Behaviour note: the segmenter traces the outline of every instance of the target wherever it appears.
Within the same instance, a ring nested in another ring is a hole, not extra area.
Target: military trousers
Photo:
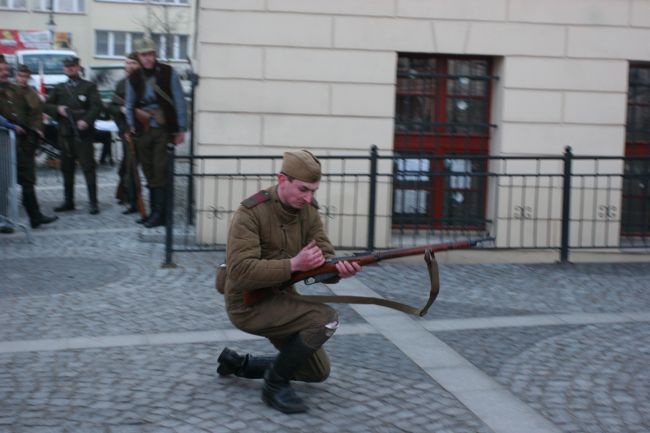
[[[22,135],[17,135],[17,153],[16,157],[17,167],[17,177],[18,183],[22,186],[32,186],[36,184],[35,159],[35,154],[36,144],[34,140],[29,137]]]
[[[167,144],[170,143],[171,136],[167,131],[161,128],[150,128],[147,132],[143,132],[137,139],[137,148],[142,168],[146,178],[148,188],[154,188],[164,187],[166,185],[167,173]]]
[[[326,304],[308,302],[292,297],[293,289],[288,289],[249,307],[243,306],[235,308],[228,308],[228,312],[231,322],[238,328],[249,333],[266,337],[278,350],[282,350],[288,339],[297,334],[301,336],[305,344],[317,350],[295,374],[294,380],[309,382],[323,382],[330,374],[330,361],[326,351],[322,346],[333,333],[338,325],[338,313]]]
[[[94,152],[94,148],[92,134],[82,134],[80,140],[75,140],[73,136],[61,135],[58,138],[62,152],[61,161],[61,169],[64,175],[74,175],[75,167],[75,161],[78,160],[87,181],[96,179],[96,164]]]

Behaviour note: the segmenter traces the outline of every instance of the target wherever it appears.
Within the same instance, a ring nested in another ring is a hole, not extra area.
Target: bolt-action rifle
[[[22,122],[11,120],[10,122],[19,127],[23,129],[29,137],[31,137],[38,143],[41,150],[48,155],[56,159],[58,159],[60,156],[58,145],[48,140],[40,131],[30,127]]]
[[[428,245],[413,247],[361,253],[350,256],[329,258],[326,263],[315,269],[308,271],[295,272],[288,281],[278,287],[244,291],[244,304],[252,305],[265,299],[274,293],[301,281],[308,285],[329,281],[338,277],[338,272],[335,264],[340,261],[346,261],[355,262],[362,266],[369,265],[385,260],[422,254],[424,255],[431,282],[431,287],[428,300],[424,308],[417,308],[398,302],[382,298],[359,296],[319,296],[295,294],[290,295],[303,300],[313,302],[338,303],[374,304],[396,309],[403,312],[420,316],[424,316],[436,298],[439,292],[439,283],[437,262],[435,260],[434,253],[448,250],[465,249],[473,247],[480,243],[495,240],[491,236],[481,239]]]
[[[81,140],[81,136],[77,126],[77,121],[75,116],[73,110],[66,106],[65,110],[66,116],[65,116],[68,122],[68,125],[72,132],[73,139],[77,146],[81,146],[82,141]],[[67,148],[67,143],[64,139],[64,146],[66,146],[65,151],[70,155],[71,153],[69,148]]]

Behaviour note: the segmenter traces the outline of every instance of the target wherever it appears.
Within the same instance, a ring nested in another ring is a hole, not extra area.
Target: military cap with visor
[[[75,56],[71,56],[66,58],[63,60],[63,65],[66,66],[78,66],[80,62],[79,58]]]
[[[32,72],[31,70],[27,65],[23,64],[19,64],[17,68],[17,72],[22,73],[30,74],[31,76]]]

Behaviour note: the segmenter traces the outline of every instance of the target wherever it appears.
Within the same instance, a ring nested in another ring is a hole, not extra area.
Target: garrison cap
[[[298,150],[300,151],[285,152],[283,158],[283,162],[281,171],[286,175],[304,182],[313,183],[321,180],[321,165],[319,160],[310,152],[306,150]]]
[[[134,50],[137,54],[141,54],[151,52],[156,52],[157,49],[154,41],[148,38],[137,39],[134,43]]]
[[[19,64],[17,68],[17,72],[31,74],[32,72],[28,66],[24,64]]]
[[[78,66],[80,61],[81,60],[77,57],[75,56],[71,56],[66,58],[63,60],[63,65],[66,66]]]

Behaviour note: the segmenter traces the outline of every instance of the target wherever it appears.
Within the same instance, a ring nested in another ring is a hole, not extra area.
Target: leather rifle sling
[[[423,308],[419,308],[395,301],[383,298],[359,296],[343,295],[339,296],[335,295],[312,295],[292,294],[288,295],[297,299],[309,302],[326,303],[355,304],[371,304],[378,305],[421,317],[425,315],[435,300],[439,292],[440,285],[438,264],[431,250],[427,250],[424,256],[429,275],[430,283],[430,289],[428,301]]]

